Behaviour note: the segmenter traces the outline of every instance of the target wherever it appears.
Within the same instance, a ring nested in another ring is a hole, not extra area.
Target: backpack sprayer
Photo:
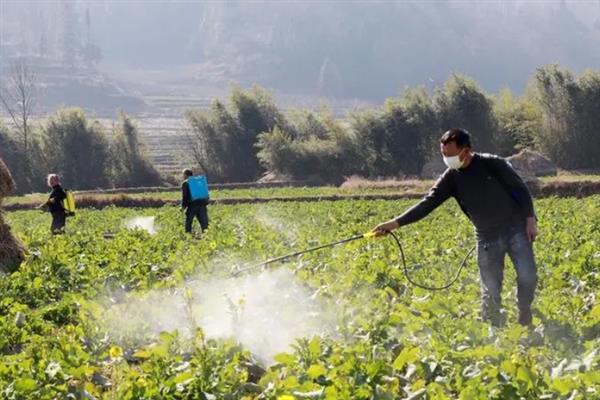
[[[314,247],[304,250],[273,258],[264,261],[253,265],[242,268],[237,268],[232,271],[232,276],[237,276],[244,273],[263,268],[271,264],[308,253],[361,239],[368,239],[376,237],[376,232],[370,232],[358,235],[334,242]],[[403,272],[409,283],[415,286],[423,289],[437,291],[446,289],[453,285],[457,280],[467,261],[474,251],[475,247],[471,248],[464,257],[455,274],[445,285],[437,287],[424,285],[414,281],[411,277],[408,269],[404,252],[402,245],[397,235],[390,231],[388,233],[394,240],[399,250],[400,258],[403,268]]]

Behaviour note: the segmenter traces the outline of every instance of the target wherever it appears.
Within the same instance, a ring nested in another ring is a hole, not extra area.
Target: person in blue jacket
[[[208,199],[198,199],[192,200],[192,198],[188,182],[188,179],[193,176],[192,170],[187,168],[183,170],[183,182],[181,188],[182,193],[181,206],[182,211],[185,211],[185,222],[184,224],[185,232],[190,233],[192,232],[192,226],[194,218],[197,218],[201,227],[202,233],[208,228],[209,222],[207,206],[208,204]]]

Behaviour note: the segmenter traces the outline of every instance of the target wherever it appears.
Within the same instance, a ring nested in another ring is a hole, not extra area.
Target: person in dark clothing
[[[185,169],[183,172],[183,178],[184,180],[181,187],[182,192],[181,207],[182,211],[185,210],[185,222],[184,224],[185,232],[190,233],[192,232],[192,226],[194,218],[197,218],[200,224],[203,233],[208,227],[209,223],[207,206],[208,204],[208,199],[201,199],[191,200],[191,195],[187,179],[194,175],[190,169]]]
[[[47,184],[52,190],[47,201],[39,207],[46,208],[51,213],[52,217],[51,230],[52,234],[63,234],[66,221],[66,214],[63,205],[63,201],[66,197],[66,194],[60,184],[59,176],[55,174],[49,174],[47,178]]]
[[[509,163],[504,159],[494,155],[471,152],[470,134],[464,130],[454,129],[445,132],[440,141],[441,152],[445,163],[448,167],[428,193],[421,201],[396,218],[378,225],[373,230],[377,236],[384,235],[397,228],[418,221],[426,216],[450,197],[454,197],[462,210],[474,225],[477,239],[477,257],[480,274],[482,299],[482,318],[495,326],[500,326],[505,322],[501,310],[501,293],[503,278],[504,260],[507,253],[511,259],[517,272],[517,300],[519,311],[518,322],[523,325],[532,325],[531,307],[537,282],[537,274],[532,244],[537,235],[537,225],[532,198],[526,185]]]

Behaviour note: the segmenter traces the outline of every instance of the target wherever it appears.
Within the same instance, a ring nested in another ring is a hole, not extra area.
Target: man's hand
[[[526,230],[527,236],[530,242],[530,243],[534,242],[538,234],[537,225],[535,217],[528,217],[527,220],[526,226]]]
[[[375,227],[372,231],[375,235],[377,237],[386,235],[392,231],[393,230],[398,228],[399,226],[398,222],[395,220],[390,220],[388,221],[380,224]]]

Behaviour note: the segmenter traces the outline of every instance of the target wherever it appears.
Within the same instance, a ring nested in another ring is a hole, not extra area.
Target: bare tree
[[[31,151],[32,143],[30,121],[37,105],[38,93],[37,75],[29,68],[24,59],[20,59],[11,65],[9,74],[4,85],[0,86],[0,101],[3,107],[10,116],[15,127],[18,137],[18,142],[22,149],[25,158],[24,161],[25,173],[28,177],[31,176]]]

